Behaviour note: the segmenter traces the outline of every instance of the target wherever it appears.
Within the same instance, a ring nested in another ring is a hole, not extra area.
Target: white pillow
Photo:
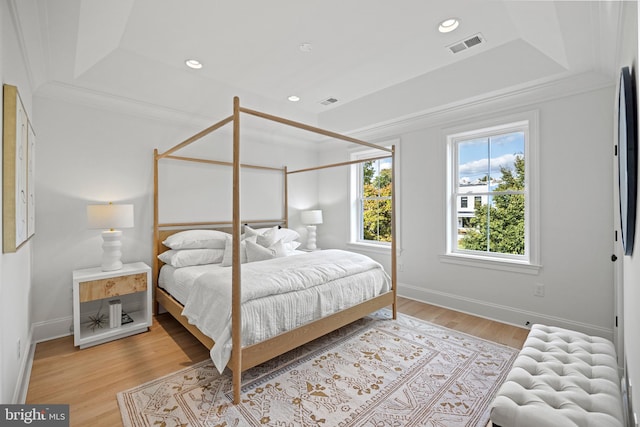
[[[294,253],[297,248],[301,245],[301,243],[296,241],[292,241],[292,242],[283,243],[283,245],[288,255],[290,255]]]
[[[247,262],[253,262],[267,260],[279,257],[287,256],[286,250],[281,240],[279,240],[268,247],[261,246],[260,244],[249,241],[246,242],[246,246]]]
[[[243,229],[243,233],[242,236],[253,236],[259,234],[258,230],[251,227],[247,225],[244,225]],[[266,230],[268,229],[264,229],[262,230]]]
[[[187,249],[185,250],[168,250],[159,255],[158,258],[163,262],[177,268],[198,265],[213,264],[222,262],[224,254],[224,249]]]
[[[247,225],[245,225],[243,230],[244,232],[241,237],[243,238],[246,237],[257,236],[267,232],[274,229],[277,229],[277,226],[272,228],[253,229],[253,228]]]
[[[263,233],[256,236],[257,238],[256,243],[266,248],[270,247],[272,245],[278,241],[282,241],[277,239],[277,234],[278,228],[272,228],[267,230]]]
[[[283,243],[288,243],[299,239],[300,237],[299,233],[292,229],[284,228],[279,228],[276,234],[278,239],[283,241]]]
[[[232,266],[233,256],[232,250],[233,246],[233,240],[230,235],[228,235],[224,249],[224,253],[221,265],[226,267],[226,266]],[[242,238],[240,245],[240,258],[241,263],[247,263],[247,258],[246,243],[249,242],[256,243],[257,236],[246,236]]]
[[[163,244],[171,249],[177,250],[182,249],[224,249],[225,247],[226,236],[230,236],[231,234],[216,230],[186,230],[174,234],[168,237],[163,243]]]
[[[280,228],[277,226],[266,228],[254,229],[246,225],[244,228],[246,235],[261,235],[275,229],[275,241],[282,240],[284,244],[291,242],[300,238],[299,233],[294,230],[286,228]]]

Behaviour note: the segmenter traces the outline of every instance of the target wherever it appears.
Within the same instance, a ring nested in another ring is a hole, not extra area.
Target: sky
[[[493,178],[501,178],[500,166],[504,166],[512,169],[516,155],[524,156],[524,132],[515,132],[507,134],[485,138],[469,140],[458,144],[459,178],[461,180],[465,178],[472,182],[489,174]],[[489,147],[491,151],[491,161],[489,161]]]

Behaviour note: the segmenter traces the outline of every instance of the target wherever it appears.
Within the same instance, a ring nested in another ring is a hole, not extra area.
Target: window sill
[[[457,254],[446,254],[444,255],[440,255],[441,262],[456,264],[488,269],[498,270],[535,275],[539,274],[542,267],[543,266],[516,261],[508,260],[491,259],[484,257],[473,256]]]
[[[346,246],[355,250],[374,253],[383,254],[389,254],[391,250],[391,245],[384,245],[368,243],[356,242],[348,242]]]

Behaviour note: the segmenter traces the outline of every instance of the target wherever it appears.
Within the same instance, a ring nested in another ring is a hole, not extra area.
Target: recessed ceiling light
[[[439,24],[438,30],[442,33],[446,33],[450,32],[454,30],[458,27],[460,22],[457,18],[450,18],[443,21]]]
[[[197,60],[193,59],[189,59],[185,61],[185,64],[189,67],[193,69],[200,69],[204,66]]]
[[[292,95],[288,97],[288,100],[292,102],[296,102],[300,101],[300,97],[299,97],[295,95]]]

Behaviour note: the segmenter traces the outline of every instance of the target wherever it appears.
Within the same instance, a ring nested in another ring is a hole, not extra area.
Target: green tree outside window
[[[392,208],[391,203],[392,181],[392,170],[389,168],[381,168],[381,164],[384,160],[367,161],[362,164],[362,236],[363,240],[382,242],[391,242],[391,216]]]
[[[523,191],[525,187],[525,162],[523,156],[516,156],[514,164],[514,170],[501,166],[502,182],[493,190],[494,195],[490,197],[488,203],[476,206],[474,216],[468,220],[468,227],[464,236],[459,242],[459,247],[463,249],[501,253],[523,255],[525,248],[525,194],[508,194],[512,191]]]

